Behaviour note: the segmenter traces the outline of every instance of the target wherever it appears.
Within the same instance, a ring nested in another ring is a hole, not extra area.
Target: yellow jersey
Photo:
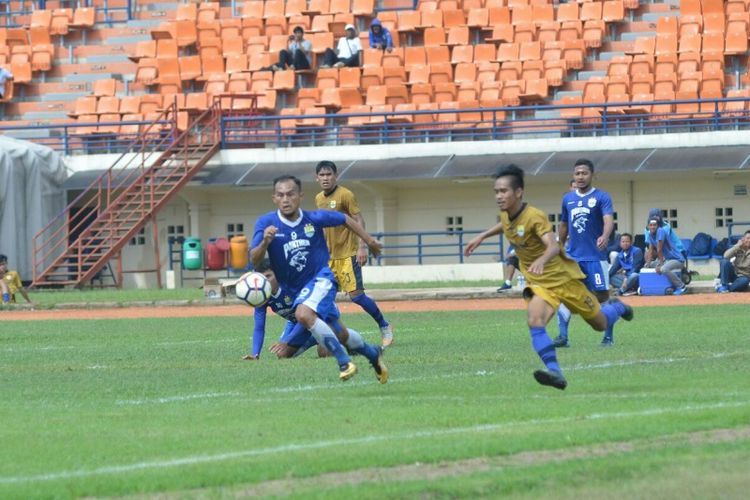
[[[546,245],[542,239],[543,235],[552,231],[552,227],[545,213],[534,207],[524,204],[523,208],[514,219],[510,220],[507,212],[501,212],[500,219],[505,237],[513,246],[518,257],[521,270],[529,284],[545,287],[554,287],[562,285],[574,280],[579,280],[585,277],[577,263],[565,255],[562,249],[560,254],[553,257],[545,264],[543,275],[535,275],[527,272],[528,267],[546,251]]]
[[[324,232],[331,259],[339,259],[346,258],[356,255],[359,245],[359,237],[345,226],[324,228]],[[337,211],[345,214],[351,217],[357,215],[361,212],[354,194],[348,189],[338,184],[331,193],[327,195],[322,191],[317,194],[315,200],[317,208]]]
[[[2,279],[8,287],[9,293],[12,298],[23,286],[19,274],[15,271],[7,271]]]

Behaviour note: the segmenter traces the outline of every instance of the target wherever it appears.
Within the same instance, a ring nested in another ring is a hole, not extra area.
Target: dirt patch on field
[[[140,307],[120,307],[97,309],[38,310],[12,310],[0,311],[0,320],[24,321],[78,319],[115,319],[171,317],[201,317],[238,316],[250,314],[250,308],[240,305],[163,306],[156,305]],[[524,301],[519,298],[499,298],[488,299],[413,300],[395,301],[378,301],[380,307],[385,313],[394,312],[466,311],[507,310],[518,310],[526,308]],[[625,302],[635,307],[646,306],[658,306],[740,304],[750,304],[750,293],[731,293],[727,294],[695,294],[679,296],[660,296],[650,297],[636,296],[623,298]],[[349,302],[340,302],[339,306],[343,313],[358,313],[362,311],[360,307]]]
[[[561,463],[572,460],[604,457],[687,445],[691,446],[741,441],[750,439],[750,427],[731,428],[671,435],[639,440],[609,442],[560,450],[531,451],[496,457],[482,457],[428,464],[419,463],[390,467],[371,468],[337,473],[329,473],[311,477],[265,481],[249,487],[227,488],[222,491],[223,495],[233,498],[242,498],[290,495],[299,490],[307,491],[346,486],[355,486],[367,483],[385,483],[422,480],[434,480],[483,472],[498,471],[506,468]],[[205,489],[170,493],[160,493],[153,496],[138,496],[129,498],[202,498],[211,497]]]

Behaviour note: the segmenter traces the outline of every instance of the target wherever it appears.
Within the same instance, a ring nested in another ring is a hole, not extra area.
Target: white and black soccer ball
[[[249,305],[255,307],[264,306],[271,296],[272,291],[272,287],[269,281],[263,274],[255,272],[250,272],[240,277],[235,286],[235,291],[237,298]]]

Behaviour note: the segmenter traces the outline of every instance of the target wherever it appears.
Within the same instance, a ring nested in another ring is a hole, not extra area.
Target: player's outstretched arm
[[[356,234],[367,246],[376,258],[382,253],[383,244],[374,238],[356,221],[350,216],[346,215],[345,226]]]
[[[478,246],[486,239],[493,236],[501,234],[503,232],[502,223],[499,223],[494,226],[481,233],[475,237],[470,240],[466,245],[464,249],[464,256],[469,257]]]

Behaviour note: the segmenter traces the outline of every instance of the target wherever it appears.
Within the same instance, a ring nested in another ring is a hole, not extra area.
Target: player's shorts
[[[314,310],[320,318],[327,323],[337,320],[341,316],[335,303],[336,294],[337,290],[333,275],[330,269],[326,268],[319,272],[317,276],[310,281],[304,286],[295,299],[293,306],[295,309],[298,305],[302,304]]]
[[[533,295],[537,295],[556,310],[561,303],[565,304],[571,312],[579,315],[585,319],[590,320],[597,316],[601,308],[597,298],[591,291],[589,291],[583,281],[573,280],[565,284],[554,287],[545,288],[538,285],[529,285],[523,292],[524,297],[528,302]]]
[[[609,290],[609,264],[605,261],[579,261],[578,263],[581,270],[585,275],[586,277],[583,281],[588,289],[593,292],[605,292]]]
[[[340,291],[348,293],[358,290],[364,290],[360,264],[357,262],[356,255],[351,257],[339,259],[331,259],[329,265],[333,272]]]

